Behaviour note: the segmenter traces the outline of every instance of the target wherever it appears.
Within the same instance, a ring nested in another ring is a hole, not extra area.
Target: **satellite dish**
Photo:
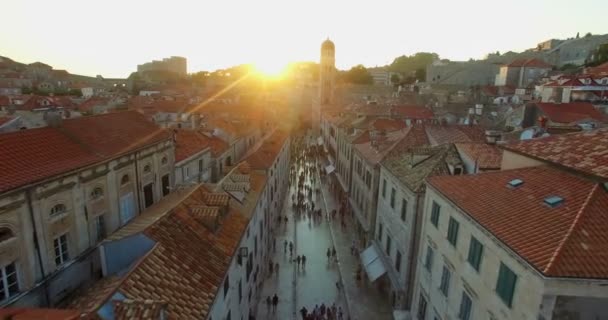
[[[533,129],[525,129],[520,135],[520,140],[529,140],[533,138],[535,133],[535,130]]]

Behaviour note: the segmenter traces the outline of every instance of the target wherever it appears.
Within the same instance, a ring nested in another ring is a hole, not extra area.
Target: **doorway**
[[[154,202],[153,188],[153,184],[151,183],[145,186],[144,187],[144,194],[145,208],[147,208],[151,206]]]
[[[162,190],[163,197],[169,194],[170,189],[169,188],[169,176],[168,174],[164,176],[163,176],[161,180]]]

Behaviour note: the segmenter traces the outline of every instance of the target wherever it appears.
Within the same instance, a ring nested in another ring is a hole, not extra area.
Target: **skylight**
[[[562,197],[553,195],[555,196],[550,196],[545,198],[543,202],[553,208],[561,204],[564,200]]]
[[[509,187],[515,188],[521,186],[524,182],[523,180],[519,179],[512,179],[508,184]]]

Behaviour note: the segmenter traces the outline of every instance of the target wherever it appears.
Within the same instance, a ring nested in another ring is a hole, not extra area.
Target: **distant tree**
[[[69,90],[68,94],[72,96],[82,97],[82,93],[81,89],[72,89],[70,90]]]
[[[586,66],[590,66],[591,67],[595,66],[608,62],[608,44],[603,44],[599,46],[598,46],[596,50],[592,53],[591,58],[586,64]]]
[[[422,82],[425,81],[426,77],[426,68],[421,68],[416,70],[415,71],[415,79]]]
[[[22,94],[31,94],[33,92],[31,88],[26,86],[23,86],[21,92],[22,90]]]
[[[589,32],[585,34],[585,38],[591,37],[593,35],[591,34],[593,33]]]
[[[388,69],[394,72],[398,72],[403,74],[407,74],[414,71],[423,68],[425,68],[429,65],[434,61],[439,59],[439,55],[435,53],[419,52],[415,54],[410,56],[405,55],[395,58]]]
[[[393,85],[395,85],[399,84],[401,80],[399,75],[397,74],[392,74],[390,80]]]
[[[580,37],[579,31],[578,33],[577,31],[576,38],[577,39],[581,38]]]
[[[496,51],[495,55],[496,53],[496,56],[500,56],[500,51]]]
[[[353,67],[349,70],[343,73],[341,77],[343,82],[357,84],[373,84],[373,79],[371,75],[367,69],[362,65],[358,65]]]

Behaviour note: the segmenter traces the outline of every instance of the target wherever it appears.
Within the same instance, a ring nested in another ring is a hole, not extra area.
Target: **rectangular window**
[[[440,290],[445,297],[449,296],[448,295],[450,282],[451,274],[450,270],[445,266],[443,266],[443,268],[440,286]]]
[[[0,269],[1,274],[0,285],[0,301],[3,301],[16,294],[19,292],[19,287],[17,273],[15,263],[13,262]]]
[[[385,200],[386,196],[386,185],[387,183],[385,179],[383,179],[382,192],[382,196]]]
[[[463,291],[458,317],[458,319],[465,320],[469,320],[470,318],[472,306],[472,302],[470,298],[465,291]]]
[[[514,293],[515,286],[517,281],[517,275],[509,268],[505,264],[501,262],[499,272],[496,289],[497,293],[503,302],[509,307],[511,307]]]
[[[239,296],[239,302],[243,301],[242,300],[242,280],[239,280],[238,286],[239,294],[238,292]]]
[[[396,191],[393,187],[391,190],[390,205],[393,210],[395,207],[395,195]]]
[[[202,173],[203,171],[203,161],[201,158],[198,163],[199,171],[199,173]]]
[[[95,218],[95,225],[97,238],[97,242],[102,241],[106,236],[106,231],[104,215],[102,214]]]
[[[431,220],[432,224],[436,227],[438,227],[440,212],[441,207],[434,201],[433,201],[432,205]]]
[[[397,272],[400,272],[401,263],[402,257],[401,252],[397,250],[395,264],[395,268]]]
[[[401,212],[401,220],[405,222],[406,221],[407,205],[408,203],[406,199],[402,199]]]
[[[229,288],[229,276],[227,275],[223,285],[223,290],[224,298],[226,298]]]
[[[434,252],[432,248],[429,246],[427,246],[427,252],[424,265],[426,269],[430,272],[431,272],[433,263],[434,256]]]
[[[379,223],[378,232],[378,241],[381,243],[383,240],[383,226],[381,222]]]
[[[420,320],[424,320],[426,319],[426,315],[427,303],[426,298],[421,294],[419,299],[419,303],[417,313],[417,319]]]
[[[387,234],[386,248],[386,252],[389,257],[390,257],[391,253],[391,250],[392,240],[390,236],[390,235]]]
[[[482,258],[483,250],[483,246],[475,237],[471,236],[470,247],[469,246],[468,258],[467,260],[473,268],[477,271],[479,271],[480,265]]]
[[[457,242],[459,226],[459,223],[452,217],[450,217],[448,229],[448,233],[447,238],[450,243],[454,246],[456,246]]]
[[[69,259],[68,248],[67,238],[67,234],[64,234],[54,239],[54,243],[55,259],[56,266],[59,266],[65,263]]]

